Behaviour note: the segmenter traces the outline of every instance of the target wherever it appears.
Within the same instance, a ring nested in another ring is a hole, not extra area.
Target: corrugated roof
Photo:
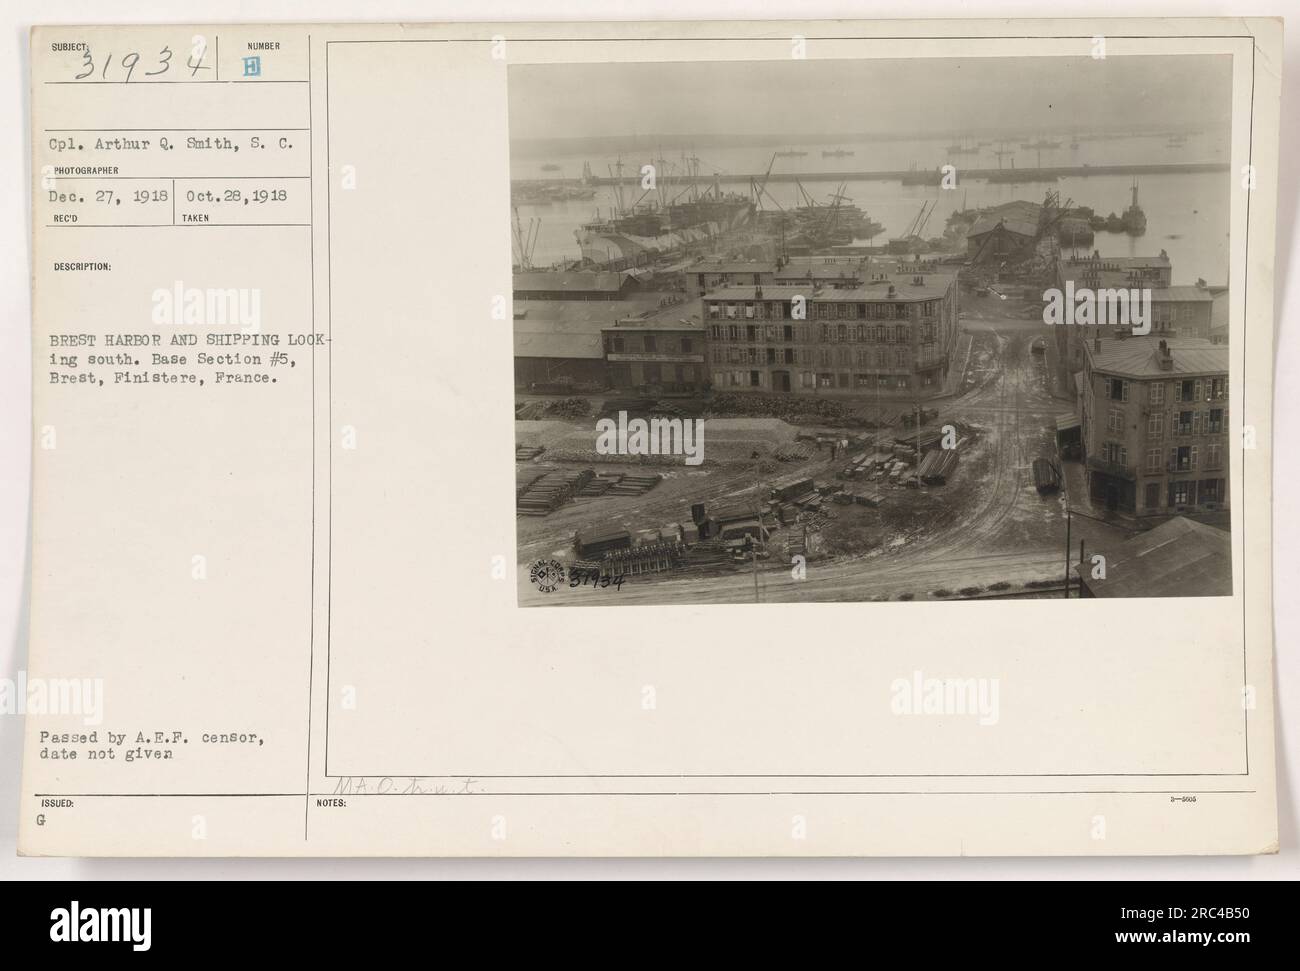
[[[1158,364],[1158,346],[1160,338],[1155,334],[1139,337],[1103,339],[1099,351],[1088,341],[1084,346],[1094,370],[1124,376],[1141,377],[1180,374],[1226,374],[1228,369],[1228,349],[1226,345],[1216,345],[1207,340],[1195,338],[1165,338],[1172,355],[1172,369],[1162,371]]]
[[[1232,592],[1231,536],[1229,532],[1199,523],[1184,517],[1176,517],[1121,544],[1115,552],[1107,557],[1106,579],[1092,579],[1090,564],[1082,564],[1074,568],[1090,592],[1098,598],[1136,597],[1230,596]]]

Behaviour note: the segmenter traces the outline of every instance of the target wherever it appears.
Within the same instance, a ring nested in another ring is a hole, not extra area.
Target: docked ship
[[[596,218],[574,231],[584,260],[614,269],[623,269],[646,265],[660,259],[710,249],[719,236],[746,228],[754,217],[755,205],[747,195],[721,192],[715,189],[692,200],[661,206],[653,204],[617,210],[610,218]]]

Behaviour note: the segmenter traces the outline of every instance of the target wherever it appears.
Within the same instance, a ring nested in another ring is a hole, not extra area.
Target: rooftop
[[[705,260],[685,267],[685,271],[691,273],[775,273],[777,269],[775,262],[769,261],[755,261],[727,260],[715,261]]]
[[[513,277],[513,286],[515,291],[578,292],[617,292],[622,288],[629,274],[605,271],[528,271],[515,273]]]
[[[1101,256],[1097,254],[1075,258],[1063,258],[1058,262],[1064,267],[1074,268],[1092,266],[1096,266],[1102,269],[1118,269],[1123,270],[1153,267],[1170,267],[1170,260],[1166,251],[1162,250],[1157,256]]]
[[[1176,517],[1121,544],[1107,560],[1106,580],[1092,579],[1090,569],[1076,568],[1082,581],[1097,598],[1185,596],[1231,596],[1232,590],[1231,533],[1181,517]]]
[[[619,319],[660,311],[657,302],[663,295],[650,294],[634,300],[560,300],[516,301],[514,305],[514,357],[603,358],[602,327],[614,325]],[[679,303],[675,309],[684,310],[687,305]]]
[[[1213,295],[1206,289],[1193,285],[1179,285],[1166,288],[1153,288],[1152,293],[1152,302],[1208,302],[1214,299]]]
[[[940,299],[948,293],[956,278],[956,273],[927,270],[915,273],[886,273],[877,270],[867,276],[876,275],[877,279],[863,279],[857,286],[850,288],[824,288],[811,290],[807,287],[781,284],[758,287],[750,286],[726,286],[713,289],[704,294],[703,299],[728,301],[781,300],[804,295],[809,301],[832,302],[872,302],[893,300],[906,301]],[[888,291],[891,284],[896,292],[891,296]],[[914,282],[918,277],[924,282],[918,284]]]
[[[1155,377],[1185,374],[1226,374],[1228,370],[1228,346],[1197,338],[1159,338],[1156,334],[1135,337],[1113,338],[1102,341],[1098,350],[1092,342],[1085,342],[1084,346],[1093,370],[1130,377]],[[1162,339],[1171,353],[1172,367],[1167,371],[1159,367],[1159,343]]]
[[[602,330],[620,329],[631,330],[635,329],[648,330],[700,330],[702,326],[698,310],[699,304],[693,300],[679,300],[657,307],[644,309],[636,313],[620,317],[613,322],[603,326]]]
[[[967,233],[968,237],[982,235],[1002,224],[1012,231],[1024,235],[1032,236],[1036,235],[1042,207],[1037,203],[1024,200],[1014,200],[990,207],[981,211]]]

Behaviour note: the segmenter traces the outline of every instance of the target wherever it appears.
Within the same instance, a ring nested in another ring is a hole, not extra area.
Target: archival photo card
[[[1257,854],[1276,850],[1272,601],[1272,409],[1281,24],[1270,20],[1009,21],[58,26],[32,32],[33,498],[30,654],[23,685],[0,695],[26,707],[19,850],[29,856],[896,856]]]

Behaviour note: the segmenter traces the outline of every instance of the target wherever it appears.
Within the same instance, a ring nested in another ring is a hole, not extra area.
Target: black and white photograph
[[[538,605],[1230,596],[1232,592],[1229,383],[1230,58],[1219,55],[1109,57],[1100,38],[1080,57],[859,59],[512,65],[509,69],[517,522],[522,601]]]

